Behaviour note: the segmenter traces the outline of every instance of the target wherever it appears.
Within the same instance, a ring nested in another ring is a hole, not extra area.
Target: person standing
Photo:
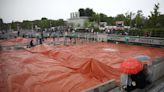
[[[30,47],[33,47],[34,46],[33,42],[33,38],[30,42]]]
[[[130,92],[136,88],[136,84],[135,81],[132,80],[131,75],[123,73],[122,75],[121,73],[120,79],[121,87],[121,91],[123,91]]]
[[[17,34],[18,38],[20,34],[20,31],[18,31]]]
[[[121,88],[126,91],[129,92],[130,92],[135,89],[138,88],[142,88],[139,86],[141,83],[142,80],[144,83],[145,78],[145,77],[142,72],[143,70],[143,65],[139,60],[135,59],[128,59],[121,63],[120,67],[120,71],[124,74],[121,74],[120,81],[121,79],[120,83],[121,81]],[[144,79],[142,79],[143,77]]]
[[[42,44],[42,38],[39,38],[39,44]]]

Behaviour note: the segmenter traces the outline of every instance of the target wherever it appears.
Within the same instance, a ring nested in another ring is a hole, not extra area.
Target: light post
[[[31,25],[32,33],[33,31],[33,22]]]
[[[19,24],[17,22],[17,31],[19,31]]]

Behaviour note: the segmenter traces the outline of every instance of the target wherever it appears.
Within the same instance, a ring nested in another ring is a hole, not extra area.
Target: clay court
[[[145,55],[150,56],[152,60],[156,57],[164,56],[164,48],[157,48],[140,46],[123,44],[122,44],[94,42],[92,43],[87,43],[65,46],[58,45],[60,46],[44,45],[46,44],[36,46],[31,48],[4,50],[0,52],[0,88],[1,92],[78,92],[86,89],[109,80],[114,79],[119,83],[120,75],[121,74],[119,69],[120,63],[127,59],[132,58],[139,55]],[[1,44],[8,45],[14,44],[20,42],[20,43],[28,41],[28,39],[22,39],[24,40],[1,41]]]

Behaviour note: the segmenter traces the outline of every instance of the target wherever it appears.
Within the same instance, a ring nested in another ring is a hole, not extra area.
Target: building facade
[[[67,20],[67,24],[72,27],[76,29],[84,29],[85,27],[85,22],[88,21],[89,18],[84,16],[82,17],[81,18],[79,12],[74,12],[70,14],[70,18]]]

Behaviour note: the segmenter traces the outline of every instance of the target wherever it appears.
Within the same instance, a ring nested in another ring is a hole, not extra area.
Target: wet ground
[[[94,42],[96,43],[86,43],[67,46],[61,46],[39,45],[32,48],[28,48],[17,50],[5,50],[0,52],[0,89],[3,92],[60,92],[78,92],[85,89],[101,83],[111,79],[116,79],[118,83],[120,74],[119,67],[120,63],[127,59],[132,58],[139,55],[146,55],[150,56],[152,60],[156,57],[164,56],[164,49],[162,48],[145,47],[141,46],[123,44],[105,43],[100,43]]]

